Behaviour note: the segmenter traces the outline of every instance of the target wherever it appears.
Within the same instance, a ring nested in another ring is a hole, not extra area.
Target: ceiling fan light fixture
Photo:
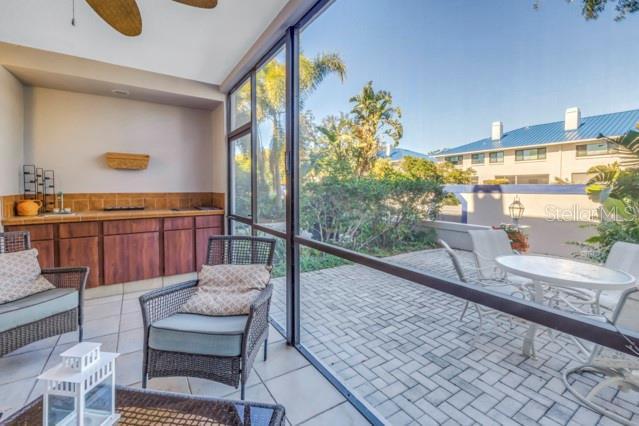
[[[132,37],[140,35],[142,31],[142,20],[139,8],[135,0],[85,0],[89,5],[102,19],[119,32],[124,35]]]

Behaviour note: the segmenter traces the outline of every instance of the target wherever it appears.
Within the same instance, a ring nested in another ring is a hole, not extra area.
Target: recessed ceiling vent
[[[130,92],[128,90],[124,89],[116,88],[118,89],[113,89],[112,92],[114,95],[121,96],[129,96]]]

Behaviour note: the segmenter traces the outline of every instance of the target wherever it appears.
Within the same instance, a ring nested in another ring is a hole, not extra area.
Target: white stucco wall
[[[21,186],[21,167],[23,160],[23,114],[24,110],[23,99],[23,88],[20,82],[0,65],[0,195],[9,195],[19,193]]]
[[[56,172],[56,189],[66,192],[154,192],[209,191],[222,189],[220,168],[223,168],[226,160],[219,148],[214,150],[212,140],[220,140],[219,120],[212,119],[221,113],[211,111],[41,88],[25,88],[24,161]],[[114,170],[107,167],[103,156],[108,151],[150,154],[151,159],[147,170],[137,171]]]
[[[461,195],[467,203],[467,224],[490,226],[512,222],[508,208],[516,195],[525,207],[524,215],[519,224],[530,226],[529,233],[530,252],[535,253],[570,257],[579,250],[577,246],[570,244],[570,242],[582,242],[596,233],[594,226],[597,222],[591,221],[591,217],[595,218],[600,204],[591,200],[586,194],[547,194],[539,193],[533,194],[521,193],[517,194],[511,193],[462,193]],[[441,217],[444,220],[457,221],[461,220],[461,206],[443,209]]]
[[[223,103],[211,112],[212,144],[212,158],[213,186],[212,190],[215,192],[226,193],[227,189],[227,153],[226,130],[226,117],[225,104]]]

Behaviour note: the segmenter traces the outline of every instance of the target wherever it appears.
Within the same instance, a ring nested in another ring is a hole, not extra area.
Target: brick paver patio
[[[478,317],[473,309],[461,322],[459,317],[465,303],[459,299],[360,265],[347,265],[302,274],[302,343],[335,372],[348,387],[393,424],[519,424],[524,425],[609,424],[613,422],[582,406],[567,392],[561,378],[561,372],[573,362],[563,349],[566,345],[542,336],[537,339],[537,359],[526,358],[520,353],[525,326],[503,327],[487,327],[487,331],[475,339]],[[441,276],[456,277],[449,259],[442,250],[429,250],[393,256],[390,261],[426,270]],[[628,419],[639,420],[639,392],[620,393],[608,388],[603,402]],[[277,279],[272,311],[274,318],[282,324],[284,319],[284,279]],[[576,385],[584,390],[592,378],[583,378]],[[464,263],[473,262],[468,252],[459,252]]]

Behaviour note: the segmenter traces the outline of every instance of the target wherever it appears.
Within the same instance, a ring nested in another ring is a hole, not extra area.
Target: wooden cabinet
[[[164,275],[167,276],[191,272],[195,271],[194,246],[194,236],[192,228],[184,230],[169,230],[164,232]]]
[[[208,240],[210,236],[216,236],[222,234],[222,228],[204,228],[202,229],[196,229],[195,233],[196,237],[196,270],[198,273],[201,269],[202,265],[206,263],[207,254],[208,250]]]
[[[54,225],[50,224],[40,225],[8,226],[6,230],[9,231],[26,231],[30,233],[31,242],[32,248],[38,249],[38,258],[41,268],[51,268],[56,266],[54,235]]]
[[[77,223],[60,224],[58,230],[59,239],[74,238],[91,237],[99,235],[99,222],[81,222]]]
[[[103,270],[105,284],[114,284],[153,278],[161,275],[160,260],[160,232],[149,232],[121,235],[104,235],[104,261]]]
[[[32,241],[32,247],[38,250],[38,258],[41,268],[51,268],[55,266],[55,249],[54,240],[45,240],[41,241]]]
[[[223,216],[217,216],[199,216],[195,218],[196,228],[223,228]]]
[[[42,268],[86,266],[90,268],[90,273],[86,287],[94,287],[104,284],[113,284],[198,271],[206,261],[209,237],[223,234],[223,215],[204,215],[191,217],[149,218],[85,222],[68,222],[34,225],[22,225],[6,226],[7,231],[30,231],[32,246],[39,250],[39,260]]]
[[[128,234],[132,233],[155,232],[160,231],[160,219],[132,219],[130,220],[120,220],[104,222],[104,235]]]
[[[100,276],[99,241],[97,236],[91,237],[59,239],[59,264],[66,267],[77,266],[86,266],[90,268],[90,273],[87,282],[87,288],[96,287],[100,285]]]

